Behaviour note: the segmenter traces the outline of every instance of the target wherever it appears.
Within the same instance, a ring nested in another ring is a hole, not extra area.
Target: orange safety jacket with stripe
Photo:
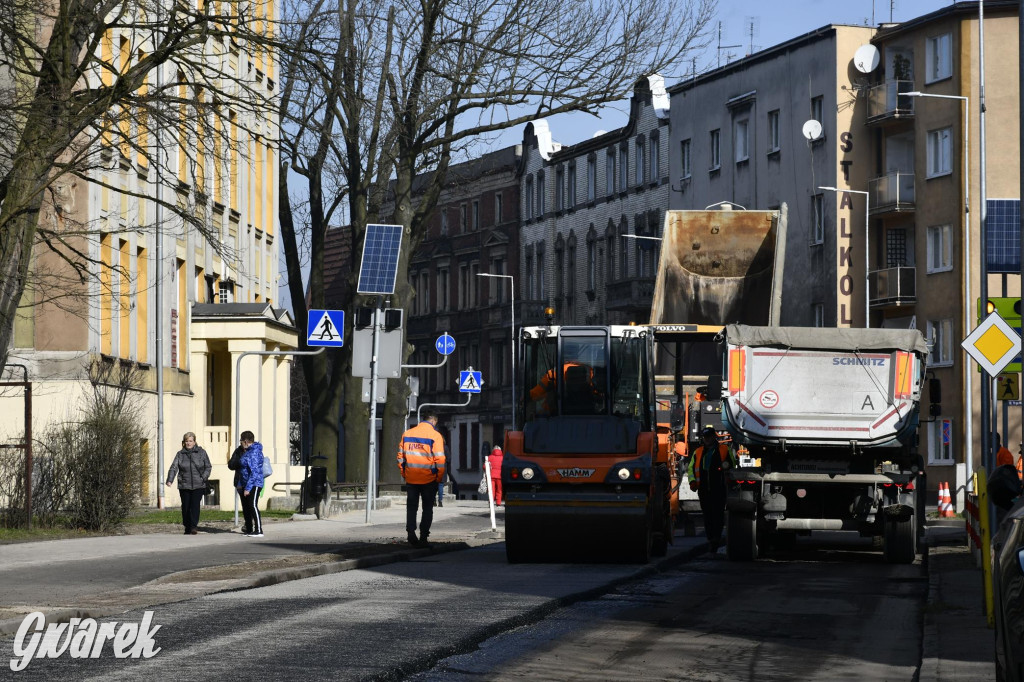
[[[695,450],[688,465],[688,477],[690,481],[700,483],[702,471],[704,470],[703,461],[705,446],[703,445]],[[718,454],[722,463],[724,463],[728,460],[731,466],[738,466],[738,461],[737,456],[731,447],[724,443],[718,443]]]
[[[446,464],[443,437],[427,420],[403,432],[397,457],[397,463],[406,482],[412,484],[424,484],[443,480]]]

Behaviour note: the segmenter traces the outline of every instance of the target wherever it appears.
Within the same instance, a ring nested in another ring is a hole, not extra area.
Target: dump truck
[[[714,427],[723,441],[730,439],[721,417],[720,387],[723,362],[721,336],[727,322],[757,325],[777,324],[780,320],[788,210],[784,203],[779,210],[731,210],[669,211],[667,215],[649,325],[655,337],[657,350],[656,377],[660,427],[682,470],[694,450],[701,445],[700,431],[706,426]],[[684,473],[680,471],[677,516],[687,535],[695,534],[694,518],[700,509],[697,493],[690,490]]]
[[[501,472],[505,503],[505,551],[509,562],[583,557],[644,562],[667,551],[680,510],[682,457],[690,420],[672,418],[697,403],[697,388],[708,386],[708,376],[721,373],[720,344],[713,343],[727,320],[763,323],[774,321],[781,293],[778,288],[786,211],[667,211],[653,301],[655,325],[563,326],[548,324],[518,329],[517,422],[505,437],[505,453]],[[655,347],[656,334],[666,339],[660,351]],[[667,341],[671,334],[687,335],[683,340]]]
[[[721,417],[735,445],[747,451],[750,464],[727,471],[727,555],[734,560],[754,560],[771,544],[792,545],[797,535],[819,530],[842,530],[882,539],[885,559],[893,564],[913,562],[923,526],[923,497],[919,495],[923,462],[917,450],[919,407],[928,354],[927,343],[919,330],[830,328],[728,325],[724,334],[724,365],[721,388]]]

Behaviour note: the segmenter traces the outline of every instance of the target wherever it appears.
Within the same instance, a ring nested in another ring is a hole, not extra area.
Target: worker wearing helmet
[[[718,435],[713,427],[705,426],[701,433],[702,445],[695,450],[687,468],[690,489],[697,492],[704,521],[705,530],[711,552],[716,552],[720,544],[725,518],[726,492],[725,470],[738,465],[737,455],[727,444],[719,442]]]

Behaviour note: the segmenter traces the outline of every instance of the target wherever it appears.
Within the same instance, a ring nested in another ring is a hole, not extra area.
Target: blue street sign
[[[459,387],[459,391],[465,393],[480,393],[482,384],[481,371],[460,371]]]
[[[344,312],[339,310],[316,310],[312,309],[308,311],[307,326],[307,346],[343,347],[344,322]]]
[[[443,355],[449,355],[455,350],[456,344],[455,340],[446,332],[438,337],[435,343],[435,347],[438,352]]]

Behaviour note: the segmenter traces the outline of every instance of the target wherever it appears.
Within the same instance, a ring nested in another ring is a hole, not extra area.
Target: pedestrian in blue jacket
[[[250,431],[243,431],[240,437],[241,446],[245,448],[241,458],[240,469],[240,481],[241,499],[245,516],[248,524],[250,518],[252,522],[251,533],[246,533],[250,537],[263,537],[262,525],[258,507],[258,500],[264,484],[263,469],[263,462],[264,458],[262,446],[259,442],[255,442],[254,434]]]

